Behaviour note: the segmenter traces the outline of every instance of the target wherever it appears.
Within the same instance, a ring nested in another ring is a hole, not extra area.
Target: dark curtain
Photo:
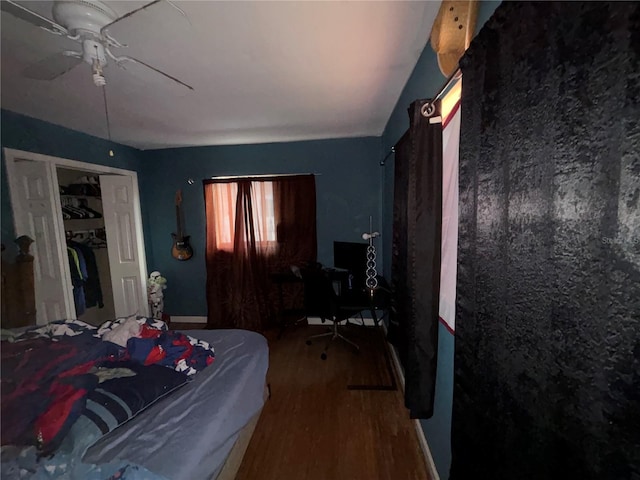
[[[274,183],[274,195],[276,207],[277,227],[277,237],[278,247],[277,258],[280,262],[280,268],[285,269],[291,265],[301,266],[316,260],[317,254],[316,203],[315,176],[311,175],[303,176],[281,177]]]
[[[239,180],[222,180],[237,182],[238,188],[235,209],[234,243],[232,251],[216,249],[215,217],[216,213],[211,185],[219,181],[215,180],[203,180],[207,223],[206,253],[207,280],[208,328],[239,328],[258,331],[263,331],[273,325],[278,306],[275,288],[269,274],[287,269],[292,265],[299,265],[315,261],[317,253],[315,179],[313,175],[292,176],[247,178]],[[259,210],[252,204],[251,189],[252,182],[266,182],[272,182],[277,239],[275,247],[265,248],[260,242],[259,236],[254,228],[253,218]]]
[[[462,122],[460,152],[460,212],[451,479],[640,479],[640,54],[640,4],[621,2],[504,2],[475,39],[461,63],[463,74]]]
[[[392,303],[389,320],[388,339],[396,348],[400,362],[404,367],[407,363],[408,343],[408,337],[409,331],[407,327],[409,315],[408,311],[411,299],[409,295],[408,284],[408,245],[407,234],[408,212],[408,196],[409,170],[411,154],[411,140],[408,130],[401,138],[395,146],[394,165],[394,192],[393,215],[391,283],[393,288]]]
[[[394,186],[394,205],[392,271],[392,281],[394,292],[394,306],[391,317],[389,338],[398,350],[405,373],[405,404],[412,418],[430,418],[433,414],[437,360],[442,210],[442,124],[439,101],[432,104],[429,100],[418,100],[409,106],[410,128],[396,146]]]

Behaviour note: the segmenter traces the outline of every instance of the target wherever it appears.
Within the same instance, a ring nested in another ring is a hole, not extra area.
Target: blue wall
[[[150,245],[147,252],[149,271],[158,270],[167,278],[168,287],[165,293],[165,311],[171,315],[205,316],[207,312],[205,292],[206,272],[204,256],[205,244],[205,215],[202,180],[213,176],[290,173],[316,173],[317,199],[318,261],[328,265],[332,264],[334,240],[362,241],[361,236],[369,228],[369,214],[379,219],[380,203],[380,137],[230,146],[195,147],[147,151],[143,153],[141,190],[146,212],[147,234]],[[177,189],[182,189],[186,233],[190,235],[195,254],[191,260],[182,263],[170,257],[171,234],[176,228],[174,199]],[[187,183],[189,177],[196,181],[192,186]]]
[[[5,110],[0,110],[1,146],[5,147],[91,163],[137,171],[139,163],[141,152],[133,148],[121,145],[46,122]],[[15,236],[12,212],[6,177],[6,170],[3,150],[2,157],[2,165],[0,169],[1,207],[1,238],[7,249],[13,249],[18,252],[13,243]],[[114,149],[115,157],[109,157],[108,153],[109,149]]]
[[[361,234],[368,229],[369,214],[378,222],[380,215],[380,139],[375,137],[273,144],[189,148],[143,151],[113,143],[56,125],[8,111],[1,110],[1,145],[5,147],[137,171],[141,196],[148,271],[159,270],[168,278],[168,288],[164,295],[166,312],[175,315],[206,315],[204,248],[205,224],[202,179],[219,175],[271,174],[276,173],[316,173],[317,200],[318,258],[321,263],[332,265],[332,240],[361,241]],[[179,262],[170,257],[171,233],[175,231],[174,199],[177,188],[182,188],[187,232],[191,235],[196,254],[189,262]],[[15,236],[3,155],[0,181],[2,243],[17,252],[13,242]],[[107,153],[110,148],[115,151],[115,157],[109,157]],[[192,187],[186,183],[190,177],[196,181]]]
[[[204,205],[201,179],[213,176],[272,173],[317,173],[317,194],[318,258],[321,263],[332,264],[332,240],[361,241],[360,234],[368,229],[368,215],[374,215],[374,228],[382,231],[382,240],[378,245],[381,257],[377,267],[390,279],[393,191],[393,154],[384,168],[377,165],[409,126],[407,108],[413,100],[432,96],[445,80],[438,68],[435,53],[427,43],[390,117],[382,137],[252,145],[184,148],[142,152],[44,122],[2,110],[2,146],[139,171],[148,271],[159,270],[169,280],[164,302],[167,313],[178,315],[206,315],[204,248]],[[450,441],[454,337],[441,325],[434,417],[421,421],[440,476],[447,479],[451,460]],[[180,187],[183,191],[186,231],[191,235],[195,254],[189,262],[178,262],[170,256],[171,232],[175,231],[174,196]],[[2,242],[8,245],[14,238],[3,160],[1,172],[2,224]],[[500,1],[480,2],[477,31],[485,23]],[[109,158],[105,153],[110,148],[116,149],[116,158]],[[190,177],[196,181],[191,187],[186,182]]]
[[[420,420],[440,477],[444,479],[448,478],[451,461],[451,418],[453,394],[453,380],[454,336],[441,324],[439,330],[438,361],[434,413],[432,419]],[[382,136],[383,153],[385,156],[409,127],[408,107],[415,99],[428,98],[436,93],[446,79],[439,70],[436,55],[429,42],[421,55],[392,113]],[[393,195],[394,169],[393,154],[386,161],[381,181],[383,190],[382,210],[383,214],[383,263],[385,276],[390,279],[393,214]],[[501,2],[497,1],[482,1],[479,8],[476,34]]]

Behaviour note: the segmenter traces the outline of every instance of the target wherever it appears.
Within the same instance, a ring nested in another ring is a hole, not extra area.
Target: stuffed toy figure
[[[163,291],[166,287],[167,280],[161,276],[160,272],[155,271],[150,274],[148,281],[148,297],[152,318],[162,320],[163,310],[164,310]]]

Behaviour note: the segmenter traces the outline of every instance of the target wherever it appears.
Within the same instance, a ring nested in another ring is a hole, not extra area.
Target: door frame
[[[137,172],[119,168],[90,163],[4,147],[4,153],[7,175],[7,181],[10,191],[15,190],[16,177],[14,167],[16,161],[20,159],[43,162],[53,170],[53,178],[57,179],[57,168],[59,167],[84,171],[99,174],[123,175],[131,177],[133,185],[134,225],[136,233],[136,247],[138,251],[138,265],[142,292],[147,291],[146,279],[148,279],[139,188]],[[59,258],[66,259],[68,255],[62,250],[65,244],[63,219],[60,209],[61,202],[58,185],[52,187],[53,205],[58,206],[53,219],[56,233],[60,240],[58,247]],[[63,286],[65,293],[65,304],[71,307],[71,311],[75,311],[73,296],[73,291],[69,281]],[[61,261],[64,278],[70,278],[68,262]],[[142,304],[143,311],[138,312],[139,315],[149,316],[148,302]],[[11,195],[11,206],[14,218],[14,230],[17,226],[15,206]]]

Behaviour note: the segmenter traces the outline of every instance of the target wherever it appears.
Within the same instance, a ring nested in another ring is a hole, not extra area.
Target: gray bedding
[[[172,480],[202,480],[216,477],[242,428],[262,407],[268,360],[267,340],[258,333],[241,330],[191,330],[183,333],[209,342],[215,349],[216,359],[212,364],[196,375],[193,381],[163,399],[94,444],[83,457],[84,461],[98,464],[115,460],[126,460],[143,466],[153,472]]]

